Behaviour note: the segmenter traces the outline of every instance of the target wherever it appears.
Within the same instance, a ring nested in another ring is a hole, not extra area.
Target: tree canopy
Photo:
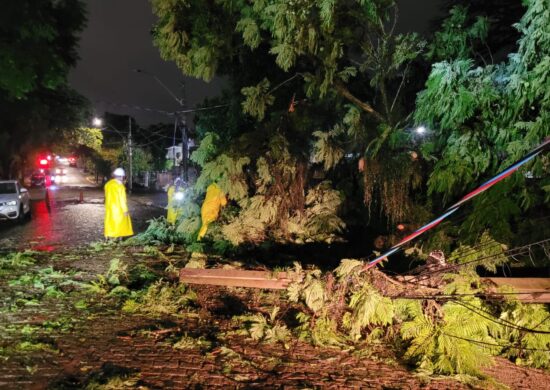
[[[67,85],[67,78],[70,67],[76,65],[78,34],[85,25],[85,13],[83,3],[76,0],[55,0],[38,1],[23,0],[4,4],[0,16],[0,33],[2,37],[0,44],[0,176],[16,176],[20,173],[28,154],[38,147],[46,147],[55,142],[59,143],[65,133],[76,135],[78,129],[85,125],[88,115],[88,101]]]
[[[83,29],[85,22],[84,4],[78,0],[63,0],[59,1],[49,0],[39,1],[23,0],[15,2],[7,2],[3,5],[0,17],[0,34],[2,38],[0,45],[0,88],[8,97],[19,99],[24,98],[33,91],[40,88],[53,89],[64,85],[70,67],[75,65],[78,58],[76,49],[78,39],[76,34]]]
[[[515,26],[521,34],[517,52],[509,54],[507,62],[477,66],[473,53],[467,50],[449,53],[446,60],[434,63],[425,88],[418,96],[415,120],[419,123],[425,123],[433,130],[429,141],[423,144],[423,156],[435,162],[428,183],[428,193],[440,195],[445,200],[455,199],[462,193],[519,159],[542,141],[549,134],[550,90],[550,11],[545,0],[532,0],[528,4],[525,14]],[[550,199],[550,193],[547,157],[543,155],[523,171],[474,201],[474,209],[463,227],[475,236],[488,227],[502,240],[509,240],[513,237],[510,222],[524,218],[526,212],[547,204]],[[443,44],[449,41],[444,37],[457,36],[451,23],[445,23],[438,37]],[[458,12],[456,8],[450,19],[456,18]],[[484,40],[482,33],[478,38]]]
[[[492,15],[484,5],[454,6],[432,39],[424,40],[415,33],[397,34],[398,6],[391,0],[197,1],[151,0],[158,19],[153,38],[163,58],[174,61],[184,74],[209,81],[215,74],[227,77],[230,85],[222,99],[228,110],[197,115],[198,132],[204,139],[193,159],[203,168],[197,189],[201,191],[209,182],[217,181],[234,202],[233,214],[227,214],[226,226],[247,221],[264,221],[261,229],[256,225],[242,231],[264,231],[256,239],[292,236],[294,218],[305,215],[308,192],[320,185],[338,192],[340,199],[329,214],[343,218],[347,210],[355,210],[343,220],[372,225],[378,232],[392,233],[399,222],[414,226],[426,221],[448,203],[526,153],[546,136],[548,85],[548,9],[542,0],[526,1],[526,13],[516,25],[518,36],[510,32],[508,15]],[[477,240],[487,228],[500,240],[509,241],[521,215],[529,215],[547,200],[547,163],[543,157],[525,171],[476,200],[465,222],[447,225],[436,245],[445,245],[452,238]],[[502,63],[494,63],[493,51],[499,44],[518,50]],[[421,124],[429,130],[422,138],[411,130]],[[342,231],[343,224],[326,224],[328,232]],[[506,32],[496,39],[489,34],[494,32]]]

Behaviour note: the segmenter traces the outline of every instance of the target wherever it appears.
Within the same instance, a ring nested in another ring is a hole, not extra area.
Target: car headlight
[[[15,201],[10,201],[6,202],[6,205],[11,206],[15,206],[17,205],[17,201],[13,200]]]

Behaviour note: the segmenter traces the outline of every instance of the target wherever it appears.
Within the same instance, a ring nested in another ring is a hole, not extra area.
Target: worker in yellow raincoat
[[[172,184],[168,187],[167,192],[168,203],[167,204],[167,223],[174,225],[176,222],[180,212],[180,207],[179,209],[178,204],[183,198],[183,183],[180,178],[176,178]]]
[[[125,174],[123,168],[116,168],[113,173],[113,178],[107,182],[104,188],[105,194],[105,211],[104,232],[105,238],[119,238],[134,235],[132,225],[127,204],[126,193],[125,187],[123,181]]]
[[[208,224],[216,220],[218,217],[220,209],[227,204],[227,200],[224,194],[221,190],[217,184],[213,183],[214,184],[209,185],[207,189],[206,196],[201,208],[201,213],[202,225],[199,232],[198,236],[198,240],[200,240],[204,237],[206,233],[208,228]]]

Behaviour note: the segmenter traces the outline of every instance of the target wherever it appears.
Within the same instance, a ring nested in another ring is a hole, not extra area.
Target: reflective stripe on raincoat
[[[105,210],[104,233],[105,237],[124,237],[133,235],[132,223],[129,214],[124,214],[129,212],[128,210],[125,187],[121,182],[115,179],[111,179],[106,184],[104,188],[105,192]]]
[[[216,220],[218,217],[220,209],[227,204],[227,200],[225,196],[219,187],[215,184],[210,184],[207,189],[206,196],[201,208],[201,213],[202,225],[198,235],[198,240],[205,236],[208,228],[208,224]]]

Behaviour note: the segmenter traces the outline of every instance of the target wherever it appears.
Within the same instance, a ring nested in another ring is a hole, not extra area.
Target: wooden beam
[[[184,268],[180,270],[180,282],[191,284],[196,284],[240,287],[270,289],[285,289],[292,280],[290,275],[285,272],[252,271],[248,270],[228,269],[198,269]],[[506,286],[510,286],[518,293],[517,298],[521,301],[527,303],[550,303],[550,278],[482,278],[483,281],[491,283],[498,287]],[[499,297],[498,292],[494,292],[494,297]]]
[[[525,303],[550,303],[550,278],[516,278],[496,277],[494,278],[483,278],[484,281],[494,283],[497,287],[510,286],[518,293],[517,299]],[[494,294],[498,296],[498,292]]]
[[[285,289],[290,281],[286,272],[278,272],[276,273],[264,271],[255,271],[231,269],[200,269],[184,268],[180,270],[180,282],[192,284],[200,284],[224,286],[244,287],[268,289]]]

